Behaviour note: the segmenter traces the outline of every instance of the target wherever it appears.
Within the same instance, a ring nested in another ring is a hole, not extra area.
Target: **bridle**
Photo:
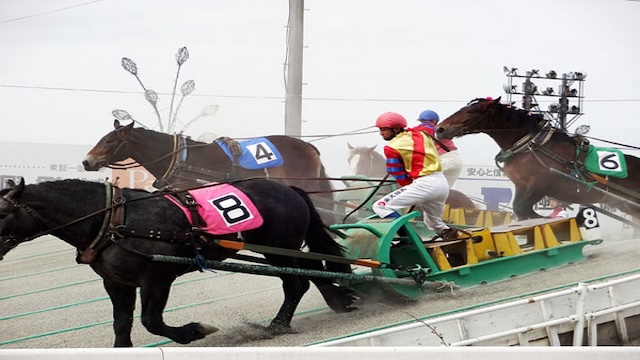
[[[105,166],[112,169],[121,170],[126,170],[139,167],[144,167],[149,165],[160,161],[166,158],[171,156],[172,160],[170,165],[165,174],[169,172],[175,164],[176,153],[181,151],[184,149],[178,149],[176,143],[176,139],[177,135],[174,134],[174,147],[173,151],[167,154],[149,162],[144,164],[141,164],[134,160],[130,162],[122,164],[108,164]],[[112,154],[116,154],[120,151],[122,147],[127,145],[128,140],[128,136],[124,135],[121,130],[117,128],[116,133],[120,141],[120,142],[114,151],[112,151]],[[186,144],[185,142],[184,147],[185,157],[186,155]]]
[[[473,131],[468,129],[472,129],[478,124],[484,120],[488,117],[493,115],[495,110],[494,107],[492,107],[480,116],[459,128],[459,133],[456,135],[461,136],[466,135],[472,133],[473,133]]]
[[[2,254],[1,249],[8,248],[4,253],[21,243],[33,240],[39,237],[56,231],[84,220],[101,213],[105,213],[105,219],[96,239],[92,243],[96,242],[105,235],[106,224],[108,225],[112,210],[124,204],[119,202],[98,210],[86,215],[55,227],[49,228],[47,221],[34,210],[27,205],[15,199],[10,199],[5,196],[1,198],[12,205],[17,212],[23,211],[30,215],[30,216],[38,226],[36,233],[21,239],[18,239],[15,232],[17,221],[13,221],[12,231],[6,235],[0,250],[0,254]],[[113,186],[108,182],[104,182],[107,189],[107,204],[111,203]]]
[[[17,213],[26,212],[33,221],[38,226],[37,236],[32,236],[22,239],[18,239],[15,232],[17,221],[12,221],[12,228],[10,233],[4,236],[5,238],[0,247],[0,257],[2,256],[22,242],[28,241],[47,233],[42,230],[46,228],[46,222],[42,217],[37,215],[35,211],[25,204],[21,203],[16,200],[5,197],[1,199],[11,204]]]

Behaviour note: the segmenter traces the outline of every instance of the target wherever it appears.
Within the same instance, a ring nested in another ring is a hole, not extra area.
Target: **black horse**
[[[214,236],[194,228],[183,211],[162,193],[150,193],[142,190],[120,189],[111,185],[78,180],[62,180],[31,185],[19,184],[0,191],[0,259],[18,244],[49,233],[77,248],[79,262],[83,259],[100,275],[113,306],[115,347],[132,347],[131,333],[136,296],[136,288],[140,288],[142,307],[141,322],[149,332],[166,337],[183,344],[202,338],[218,329],[212,326],[196,322],[176,327],[165,325],[162,315],[169,295],[172,282],[179,276],[198,269],[199,266],[153,261],[149,255],[165,255],[192,258],[198,254],[209,260],[220,260],[233,255],[234,251],[217,246],[215,240],[229,236]],[[299,250],[304,241],[311,252],[342,257],[342,249],[327,232],[317,212],[304,191],[275,181],[263,179],[248,179],[232,184],[252,201],[264,221],[262,225],[252,230],[241,231],[241,236],[245,243]],[[313,281],[328,304],[335,312],[349,312],[356,298],[351,290],[337,285],[332,279],[289,275],[280,275],[285,295],[283,304],[267,330],[275,334],[288,331],[296,306]],[[350,264],[333,262],[265,253],[266,261],[275,266],[351,273]]]

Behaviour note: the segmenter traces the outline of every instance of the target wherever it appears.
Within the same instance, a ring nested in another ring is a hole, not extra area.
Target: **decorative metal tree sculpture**
[[[166,124],[166,132],[158,106],[158,94],[154,90],[146,88],[139,76],[137,64],[129,58],[123,57],[121,61],[122,67],[129,73],[134,76],[144,91],[144,95],[146,100],[153,108],[157,117],[159,131],[171,134],[175,132],[175,128],[178,121],[178,113],[183,103],[184,99],[194,91],[196,83],[192,80],[185,81],[180,88],[181,96],[174,111],[174,103],[181,67],[189,58],[189,53],[187,47],[178,48],[175,58],[178,66],[173,89],[169,111],[169,115]],[[183,124],[180,132],[184,131],[197,120],[205,117],[212,116],[217,113],[219,105],[208,105],[201,110],[200,114]],[[135,119],[125,110],[117,109],[112,111],[112,115],[120,121],[129,120],[133,121],[145,127],[147,127],[139,121]]]

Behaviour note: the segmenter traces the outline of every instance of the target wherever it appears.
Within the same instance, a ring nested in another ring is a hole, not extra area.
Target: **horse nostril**
[[[88,171],[92,170],[92,165],[90,161],[86,159],[85,158],[82,162],[82,164],[85,170]]]

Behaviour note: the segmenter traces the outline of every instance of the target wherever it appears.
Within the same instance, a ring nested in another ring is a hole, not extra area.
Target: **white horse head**
[[[386,167],[385,169],[386,160],[384,156],[375,151],[377,144],[371,147],[361,146],[355,147],[347,143],[349,151],[348,159],[347,160],[349,164],[349,175],[363,175],[372,178],[380,178],[386,176]]]

